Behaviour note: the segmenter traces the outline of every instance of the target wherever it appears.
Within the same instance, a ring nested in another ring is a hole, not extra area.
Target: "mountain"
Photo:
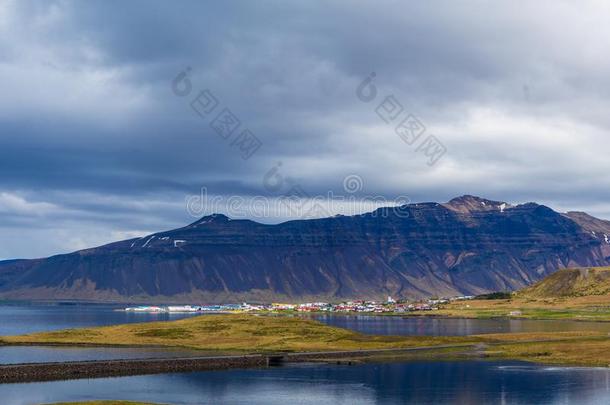
[[[214,302],[296,300],[381,299],[388,295],[411,298],[438,295],[478,294],[492,291],[521,289],[562,268],[610,265],[610,223],[582,213],[558,213],[545,206],[533,203],[514,206],[473,196],[462,196],[445,203],[423,203],[406,205],[396,209],[381,209],[362,215],[291,221],[275,225],[266,225],[247,220],[234,220],[219,214],[207,216],[183,228],[44,259],[0,261],[0,297],[15,299],[70,299],[103,301]]]
[[[570,297],[600,295],[606,295],[610,294],[610,267],[599,267],[596,268],[562,269],[552,274],[531,286],[520,291],[518,296],[537,298],[547,298]]]

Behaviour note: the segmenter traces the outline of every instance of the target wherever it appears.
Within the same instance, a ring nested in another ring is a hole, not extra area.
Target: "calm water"
[[[331,325],[351,329],[369,334],[402,335],[463,335],[489,333],[512,332],[595,330],[610,333],[610,323],[594,322],[517,320],[511,319],[462,319],[415,317],[402,317],[355,315],[311,315],[312,318]],[[123,307],[106,305],[21,305],[0,305],[0,335],[9,335],[70,328],[111,325],[115,324],[179,319],[193,316],[193,314],[139,313],[116,311]],[[115,348],[71,348],[49,347],[0,347],[0,363],[15,363],[133,358],[167,357],[201,355],[200,352],[157,349]]]
[[[0,347],[0,364],[12,364],[21,363],[44,362],[81,361],[94,360],[128,359],[145,358],[167,358],[176,357],[199,356],[205,355],[207,353],[191,350],[144,348],[119,348],[115,347],[105,348],[99,347],[83,348],[73,347],[33,346],[10,346],[6,347]]]
[[[369,334],[400,335],[445,335],[450,336],[489,333],[596,330],[610,333],[610,322],[545,321],[535,320],[497,319],[465,319],[356,315],[311,315],[312,318],[330,325],[346,328]],[[33,305],[0,305],[0,335],[10,335],[70,328],[113,325],[117,324],[154,321],[175,320],[194,316],[194,314],[182,313],[140,313],[117,311],[123,306],[97,305]]]
[[[420,362],[373,364],[354,366],[306,366],[263,369],[113,378],[40,383],[0,385],[0,397],[3,405],[27,405],[60,401],[104,399],[123,399],[175,404],[333,404],[554,404],[610,404],[610,369],[548,367],[518,362],[461,361],[457,362]]]
[[[306,365],[275,368],[113,378],[22,384],[0,384],[0,405],[26,405],[52,402],[101,399],[120,399],[150,401],[171,404],[331,404],[488,404],[610,404],[610,370],[599,368],[579,368],[549,367],[519,362],[490,362],[473,360],[454,362],[416,362],[373,364],[353,366]],[[313,316],[326,324],[349,328],[365,333],[407,335],[462,335],[482,333],[543,331],[600,330],[610,332],[610,323],[494,319],[490,320],[476,320],[406,317],[354,316]],[[57,329],[185,318],[191,314],[151,314],[118,312],[114,306],[86,305],[2,305],[0,309],[0,334],[15,334]],[[201,353],[161,349],[30,347],[0,347],[0,363],[184,356]]]
[[[69,305],[39,304],[21,305],[0,305],[0,335],[9,335],[80,327],[103,326],[116,324],[180,319],[194,315],[188,313],[178,314],[168,314],[138,313],[118,311],[123,306],[97,305]],[[0,364],[40,362],[95,360],[142,358],[177,357],[181,356],[202,355],[201,352],[182,350],[123,348],[69,348],[48,346],[46,347],[0,347]]]
[[[409,317],[380,316],[340,315],[313,315],[312,318],[333,326],[351,329],[368,334],[391,335],[444,336],[460,336],[476,334],[520,332],[546,332],[590,330],[610,333],[610,322],[590,322],[546,320],[524,320],[503,318],[491,319],[462,319],[419,317],[415,316]]]
[[[14,305],[0,305],[0,335],[12,335],[36,332],[81,327],[102,326],[126,323],[171,320],[179,319],[194,315],[186,313],[179,314],[159,313],[138,313],[117,311],[125,306],[97,305],[54,305],[34,304],[30,305],[16,304]]]

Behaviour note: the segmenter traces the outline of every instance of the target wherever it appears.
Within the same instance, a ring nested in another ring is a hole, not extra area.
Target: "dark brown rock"
[[[183,228],[46,259],[0,262],[0,296],[9,298],[144,301],[221,302],[323,299],[405,297],[468,294],[517,289],[528,285],[561,268],[583,266],[601,266],[610,264],[610,223],[577,213],[560,214],[545,206],[532,203],[515,206],[471,196],[463,196],[444,204],[432,203],[412,204],[396,209],[382,209],[363,215],[292,221],[276,225],[266,225],[247,220],[233,220],[221,215],[209,216]]]

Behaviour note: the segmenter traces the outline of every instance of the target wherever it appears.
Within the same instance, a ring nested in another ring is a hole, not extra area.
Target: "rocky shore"
[[[398,354],[413,351],[436,349],[455,347],[468,347],[463,345],[444,345],[440,346],[411,348],[407,349],[390,349],[320,352],[289,353],[199,357],[152,359],[136,359],[47,363],[33,363],[0,365],[0,383],[18,383],[93,378],[137,375],[205,371],[228,369],[233,368],[251,368],[277,366],[286,363],[292,363],[316,361],[335,361],[343,359],[370,357],[378,355]]]
[[[190,358],[117,360],[69,362],[55,363],[41,363],[0,365],[0,383],[13,383],[32,382],[105,377],[168,373],[215,370],[234,368],[266,367],[269,363],[269,356],[255,355],[237,356],[199,357]]]

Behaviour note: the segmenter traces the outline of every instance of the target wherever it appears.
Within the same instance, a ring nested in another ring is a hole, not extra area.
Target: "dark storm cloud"
[[[511,202],[539,201],[561,209],[581,209],[610,218],[610,188],[608,156],[610,36],[603,17],[610,11],[604,2],[535,2],[515,7],[513,2],[350,2],[270,1],[251,2],[71,1],[7,1],[0,4],[0,130],[0,258],[49,254],[185,224],[192,219],[184,208],[186,196],[199,193],[202,186],[213,195],[273,195],[263,184],[264,175],[281,161],[281,175],[311,195],[343,192],[343,177],[355,173],[363,179],[362,195],[408,196],[414,201],[445,200],[465,192]],[[447,147],[447,153],[433,168],[374,113],[377,103],[392,93],[408,112],[416,115]],[[242,159],[238,150],[208,126],[212,117],[201,119],[188,103],[202,89],[207,89],[263,142],[261,149],[247,161]],[[380,96],[374,103],[364,104],[355,95],[356,86],[373,70]],[[192,94],[181,99],[171,92],[171,81],[186,67],[191,67]],[[25,238],[37,240],[35,251],[18,240]]]

